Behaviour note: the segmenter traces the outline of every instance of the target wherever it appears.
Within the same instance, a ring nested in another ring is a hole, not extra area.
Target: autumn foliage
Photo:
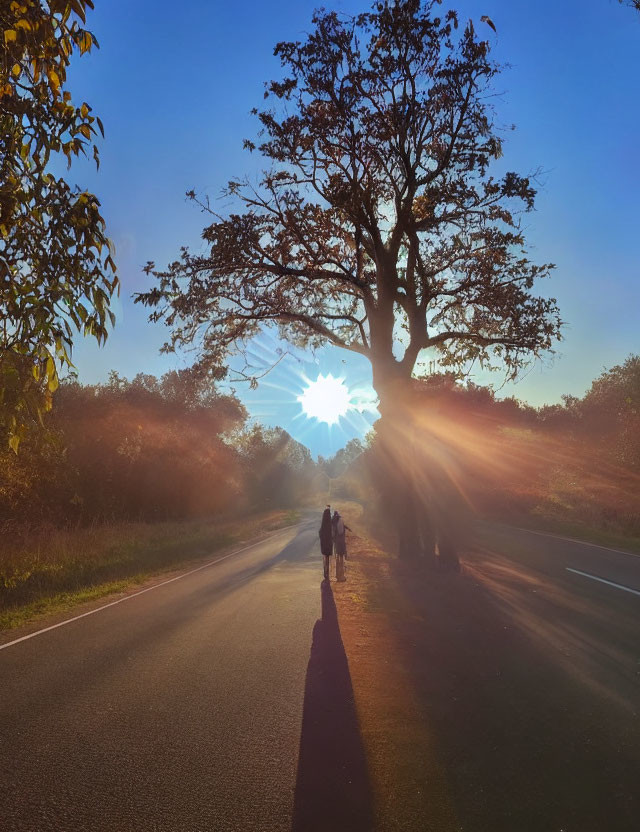
[[[564,530],[573,525],[623,536],[640,537],[640,356],[630,356],[623,364],[611,368],[596,379],[583,397],[565,396],[561,404],[547,405],[536,409],[513,398],[498,399],[490,389],[457,381],[452,373],[414,381],[415,420],[418,427],[413,454],[415,464],[411,474],[416,487],[429,490],[431,498],[453,517],[452,527],[463,540],[476,518],[488,517],[511,523],[532,522]],[[374,431],[369,446],[343,471],[335,488],[340,494],[375,503],[375,487],[385,475],[385,463]]]
[[[0,7],[0,219],[0,442],[8,441],[15,452],[26,433],[51,406],[52,394],[58,386],[60,368],[70,368],[73,339],[79,332],[103,343],[115,319],[109,305],[119,285],[110,241],[107,236],[98,197],[68,182],[57,170],[56,158],[62,157],[70,165],[77,157],[90,156],[99,163],[97,137],[103,134],[103,124],[86,101],[74,101],[66,80],[71,61],[98,46],[93,34],[85,28],[87,11],[93,8],[92,0],[2,0]]]
[[[306,492],[313,466],[309,452],[281,430],[255,427],[245,430],[246,410],[234,396],[220,394],[210,382],[188,371],[166,373],[161,379],[139,373],[131,382],[113,373],[105,385],[63,384],[56,394],[54,407],[47,420],[47,433],[29,437],[22,445],[18,455],[4,449],[0,479],[0,520],[62,525],[129,520],[161,520],[207,517],[243,510],[295,505]]]

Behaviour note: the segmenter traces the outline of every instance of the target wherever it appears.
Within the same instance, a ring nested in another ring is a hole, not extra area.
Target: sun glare
[[[308,418],[312,417],[331,425],[338,423],[341,416],[345,415],[352,406],[349,392],[342,379],[334,377],[329,373],[327,376],[319,375],[315,381],[310,381],[297,399],[300,403],[303,411]]]

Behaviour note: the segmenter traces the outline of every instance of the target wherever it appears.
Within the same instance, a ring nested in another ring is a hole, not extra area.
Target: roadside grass
[[[232,545],[297,522],[300,515],[297,510],[279,510],[230,519],[100,524],[69,530],[46,527],[4,527],[0,549],[0,630],[11,629],[27,623],[37,617],[68,609],[81,602],[97,599],[139,583],[154,575],[207,556]]]
[[[478,515],[505,523],[576,538],[593,543],[636,551],[640,550],[640,474],[613,462],[604,447],[568,436],[547,434],[537,430],[500,427],[483,434],[475,429],[462,432],[461,445],[457,449],[464,461],[461,489]]]
[[[401,591],[394,575],[397,560],[381,540],[374,537],[368,516],[358,504],[343,501],[339,508],[353,532],[348,537],[347,583],[332,583],[342,638],[349,665],[359,725],[366,756],[374,803],[375,830],[411,832],[424,829],[425,818],[429,821],[429,828],[450,832],[458,828],[446,778],[437,757],[433,734],[423,717],[413,684],[411,650],[414,646],[410,628],[422,625],[415,621],[413,608]]]
[[[640,537],[635,535],[631,536],[586,523],[534,511],[529,514],[502,518],[504,522],[510,525],[570,538],[611,548],[626,550],[635,553],[640,553]]]
[[[603,445],[566,435],[550,433],[535,429],[478,424],[472,421],[452,426],[448,421],[429,423],[432,433],[442,442],[450,472],[450,490],[456,493],[462,510],[481,520],[485,519],[569,537],[609,547],[640,551],[640,472],[619,465]],[[378,537],[383,534],[390,549],[396,544],[375,514],[384,514],[365,464],[355,465],[329,483],[331,502],[341,503],[341,498],[361,500],[367,507],[367,521],[375,525],[374,533]],[[427,478],[426,483],[437,490],[438,485]]]
[[[96,600],[112,594],[124,592],[133,585],[142,583],[148,575],[140,574],[123,581],[114,581],[80,589],[74,592],[63,592],[21,605],[0,612],[0,631],[14,629],[53,614],[70,611],[79,604]]]

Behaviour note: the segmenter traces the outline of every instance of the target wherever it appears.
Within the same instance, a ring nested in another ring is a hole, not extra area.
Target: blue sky
[[[161,326],[148,324],[144,310],[131,302],[131,294],[151,285],[141,268],[149,258],[162,265],[174,258],[181,244],[198,246],[205,219],[183,196],[192,187],[215,198],[229,178],[255,171],[260,161],[242,150],[242,138],[254,136],[257,126],[248,111],[262,101],[263,82],[278,75],[278,63],[271,53],[276,41],[303,37],[317,3],[304,0],[232,3],[215,0],[128,0],[98,0],[87,24],[100,41],[101,50],[75,61],[70,78],[75,100],[87,99],[106,125],[99,173],[83,163],[72,168],[71,179],[99,194],[116,249],[123,292],[116,306],[117,327],[103,349],[79,340],[73,355],[82,382],[103,381],[111,368],[129,377],[140,371],[157,374],[188,363],[188,357],[159,356],[158,350],[166,335]],[[496,60],[509,65],[495,85],[502,94],[496,103],[500,121],[518,128],[507,136],[502,167],[524,173],[540,168],[545,171],[535,213],[526,216],[527,236],[534,259],[558,265],[554,277],[539,289],[558,298],[567,327],[556,355],[536,365],[520,382],[503,386],[500,395],[514,395],[533,404],[558,401],[562,393],[582,395],[596,375],[640,349],[640,258],[638,252],[640,212],[640,163],[638,155],[640,128],[640,15],[612,0],[467,0],[451,4],[464,18],[490,15],[499,32],[491,36]],[[236,388],[253,417],[268,424],[280,424],[318,453],[330,454],[355,435],[362,434],[372,419],[368,416],[330,431],[298,418],[299,368],[311,379],[313,371],[343,375],[350,389],[361,390],[371,379],[366,363],[332,348],[314,355],[287,356],[257,392]],[[368,3],[351,0],[325,0],[325,6],[351,12],[363,11]],[[257,352],[279,348],[272,335],[266,334]],[[475,381],[501,380],[479,375]]]

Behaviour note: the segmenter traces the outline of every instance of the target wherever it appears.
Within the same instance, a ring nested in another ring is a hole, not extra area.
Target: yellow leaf
[[[20,441],[20,437],[14,434],[10,437],[9,441],[9,445],[12,450],[17,454]]]
[[[82,118],[86,118],[88,114],[89,110],[87,104],[83,103],[80,109],[80,111]]]
[[[53,358],[49,356],[46,362],[46,367],[47,387],[50,392],[54,392],[59,386],[59,382]]]
[[[8,43],[16,40],[17,36],[17,34],[15,30],[11,29],[4,31],[4,35],[5,43]]]
[[[90,139],[91,137],[91,131],[90,127],[86,124],[82,124],[79,129],[80,132],[85,138]]]
[[[31,31],[32,27],[28,20],[24,19],[22,19],[17,21],[14,25],[16,28],[20,28],[26,31]]]
[[[60,80],[58,74],[52,69],[48,71],[48,76],[50,83],[53,88],[56,93],[60,87]]]
[[[12,70],[13,75],[17,77],[21,74],[22,69],[20,64],[18,63],[17,63],[13,65]]]
[[[93,43],[93,39],[91,33],[87,31],[84,31],[81,38],[79,45],[81,54],[83,54],[91,49]]]

